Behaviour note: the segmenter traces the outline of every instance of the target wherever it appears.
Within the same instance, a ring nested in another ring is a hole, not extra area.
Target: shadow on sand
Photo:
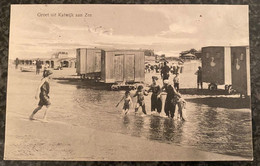
[[[185,99],[188,102],[200,104],[204,104],[209,106],[210,107],[228,108],[229,109],[237,109],[250,108],[250,98],[246,98],[224,97],[207,97],[205,98],[201,98]]]

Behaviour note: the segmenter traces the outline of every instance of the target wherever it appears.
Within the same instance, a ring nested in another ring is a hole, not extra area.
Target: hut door
[[[124,63],[123,59],[123,55],[116,55],[114,58],[114,75],[115,73],[114,77],[116,82],[121,82],[125,79],[122,78],[124,78],[123,67],[123,61]]]
[[[126,79],[123,81],[130,82],[134,82],[135,71],[134,64],[134,55],[125,55],[124,70],[125,68],[124,73],[125,71],[124,75],[124,79]]]
[[[101,52],[96,52],[95,57],[95,71],[93,72],[101,72]]]

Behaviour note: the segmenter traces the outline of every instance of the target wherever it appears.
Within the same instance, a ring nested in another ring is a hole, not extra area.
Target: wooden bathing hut
[[[225,85],[225,90],[230,91],[232,87],[231,84],[232,84],[231,69],[231,49],[230,47],[218,46],[211,46],[207,47],[203,47],[202,50],[202,81],[205,82],[210,83],[208,88],[211,90],[217,89],[217,85]]]
[[[101,81],[105,83],[115,83],[119,82],[124,83],[131,83],[144,82],[145,74],[145,66],[144,68],[145,60],[144,51],[140,50],[108,50],[110,51],[105,51],[101,56]]]
[[[78,48],[76,51],[76,70],[77,74],[81,76],[81,78],[91,78],[98,79],[98,76],[100,79],[101,71],[101,54],[104,54],[104,50],[96,48]]]
[[[249,47],[247,46],[238,46],[234,47],[231,47],[231,59],[232,63],[231,67],[232,75],[232,85],[233,89],[242,94],[246,96],[250,96],[251,95],[250,84],[250,56]]]

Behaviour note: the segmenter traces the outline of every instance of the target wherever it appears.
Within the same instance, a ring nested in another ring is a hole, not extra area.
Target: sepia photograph
[[[6,110],[4,160],[95,161],[253,161],[253,156],[250,69],[249,30],[249,16],[248,5],[97,5],[74,5],[42,4],[40,5],[11,5]]]

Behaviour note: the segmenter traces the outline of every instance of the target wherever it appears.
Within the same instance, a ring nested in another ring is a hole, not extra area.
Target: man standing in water
[[[161,70],[161,76],[163,80],[168,80],[169,79],[169,75],[170,69],[168,65],[167,67],[167,63],[165,60],[164,65]]]
[[[164,91],[164,88],[167,94],[165,102],[165,107],[164,109],[166,116],[173,118],[174,118],[174,114],[175,112],[176,106],[178,99],[178,97],[181,97],[179,93],[177,92],[173,86],[169,84],[169,80],[164,80],[164,86],[162,88]]]
[[[30,120],[34,120],[33,116],[40,110],[41,110],[43,106],[46,106],[46,110],[45,111],[43,120],[46,122],[47,122],[47,112],[49,108],[50,104],[51,106],[49,95],[50,88],[49,83],[50,76],[52,73],[52,71],[48,70],[46,70],[40,84],[37,89],[36,96],[35,94],[35,99],[38,99],[38,95],[40,99],[40,100],[38,104],[38,107],[34,109],[34,110],[29,118]]]

